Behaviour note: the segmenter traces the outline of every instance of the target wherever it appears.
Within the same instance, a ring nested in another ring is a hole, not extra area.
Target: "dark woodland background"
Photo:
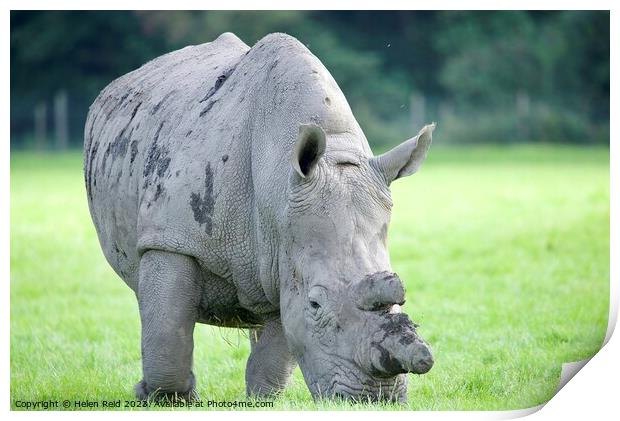
[[[324,63],[339,84],[372,145],[384,147],[414,135],[424,122],[439,121],[442,143],[504,143],[527,142],[609,144],[609,12],[495,12],[265,11],[177,12],[135,11],[11,11],[11,147],[50,150],[81,147],[84,122],[88,108],[101,89],[114,79],[163,53],[191,44],[209,42],[223,32],[232,31],[250,46],[269,32],[285,32],[298,38]]]

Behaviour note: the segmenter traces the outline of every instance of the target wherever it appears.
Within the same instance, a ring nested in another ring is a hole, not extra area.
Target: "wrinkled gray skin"
[[[195,379],[192,372],[193,332],[195,322],[251,329],[251,351],[246,370],[247,395],[266,397],[284,388],[297,362],[314,398],[342,397],[357,400],[403,401],[406,397],[406,373],[426,373],[434,363],[428,345],[416,334],[415,325],[399,310],[404,301],[403,284],[391,270],[386,241],[391,205],[389,186],[392,181],[415,172],[425,158],[434,125],[424,127],[417,136],[375,158],[340,89],[322,63],[294,38],[283,34],[270,34],[250,48],[229,32],[210,43],[187,47],[158,58],[107,85],[91,107],[85,127],[85,179],[91,213],[106,260],[137,295],[142,325],[143,380],[136,386],[137,398],[169,396],[194,398]]]

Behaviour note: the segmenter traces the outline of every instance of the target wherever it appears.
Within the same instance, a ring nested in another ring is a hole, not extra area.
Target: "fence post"
[[[528,123],[530,110],[530,101],[529,94],[525,91],[519,90],[516,95],[515,106],[516,110],[517,122],[517,132],[520,138],[519,141],[530,141],[529,136],[530,136]]]
[[[35,147],[37,150],[41,150],[45,149],[46,145],[47,125],[47,105],[43,102],[39,102],[36,106],[34,110],[34,121]]]
[[[61,150],[67,149],[68,145],[68,103],[66,91],[62,90],[57,92],[54,98],[54,105],[55,143],[56,149]]]

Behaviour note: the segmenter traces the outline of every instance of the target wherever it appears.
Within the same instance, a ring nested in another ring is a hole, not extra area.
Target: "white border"
[[[618,184],[620,168],[617,144],[611,140],[610,181],[611,198],[610,289],[611,295],[609,324],[605,340],[606,346],[587,364],[588,368],[582,371],[545,405],[538,407],[516,411],[462,412],[390,412],[390,418],[409,419],[412,415],[419,419],[504,419],[524,416],[545,408],[532,416],[538,419],[596,415],[601,417],[618,412],[617,388],[620,371],[620,341],[611,335],[617,320],[619,291],[618,284],[618,229],[617,216],[620,209],[618,205]],[[247,1],[233,0],[215,2],[188,0],[139,2],[128,0],[84,3],[76,0],[58,0],[53,3],[29,0],[17,1],[9,0],[4,3],[2,43],[3,57],[9,57],[10,45],[10,9],[108,9],[123,10],[142,9],[165,10],[223,10],[234,9],[265,10],[278,9],[323,10],[372,9],[415,9],[420,10],[459,9],[481,10],[498,9],[498,2],[484,1],[470,1],[466,2],[439,0],[421,3],[400,0],[375,2],[343,0],[339,2],[320,0],[298,2],[294,5],[289,2],[264,0],[257,5]],[[0,208],[0,248],[4,290],[1,298],[2,336],[0,375],[2,379],[0,390],[5,400],[3,409],[15,418],[45,417],[49,419],[83,417],[84,413],[66,412],[10,412],[9,386],[10,382],[9,361],[10,293],[9,250],[10,228],[9,210],[10,190],[9,184],[10,164],[10,107],[9,103],[10,79],[10,67],[5,64],[2,68],[3,80],[2,122],[5,135],[2,150],[3,165],[0,165],[0,195],[3,199]],[[613,10],[614,2],[598,0],[582,1],[558,1],[508,0],[501,3],[504,9],[530,10],[549,9],[574,10],[582,9],[597,10],[611,10],[611,74],[618,74],[617,42],[619,34],[617,12]],[[190,418],[223,417],[233,419],[262,416],[273,418],[313,418],[318,415],[314,411],[298,412],[185,412],[175,411],[173,417],[181,416]],[[118,413],[92,412],[87,415],[93,419],[110,416],[133,417],[147,415],[150,420],[172,416],[166,412],[124,412]],[[618,85],[611,80],[611,116],[618,115]],[[340,412],[319,412],[321,417],[338,417],[345,415]],[[611,125],[611,139],[615,139],[617,131],[612,118]],[[377,416],[376,412],[356,412],[356,416]]]

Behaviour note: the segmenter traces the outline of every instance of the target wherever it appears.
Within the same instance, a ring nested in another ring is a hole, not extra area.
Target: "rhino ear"
[[[317,165],[318,161],[324,154],[326,146],[325,133],[322,128],[314,124],[302,124],[299,128],[299,132],[298,139],[293,149],[292,164],[295,171],[303,178],[309,176]]]
[[[404,142],[387,152],[371,159],[371,164],[382,174],[389,185],[393,181],[399,178],[410,175],[418,171],[422,163],[425,159],[429,148],[432,142],[432,133],[436,126],[436,123],[432,123],[421,129],[417,136]]]

